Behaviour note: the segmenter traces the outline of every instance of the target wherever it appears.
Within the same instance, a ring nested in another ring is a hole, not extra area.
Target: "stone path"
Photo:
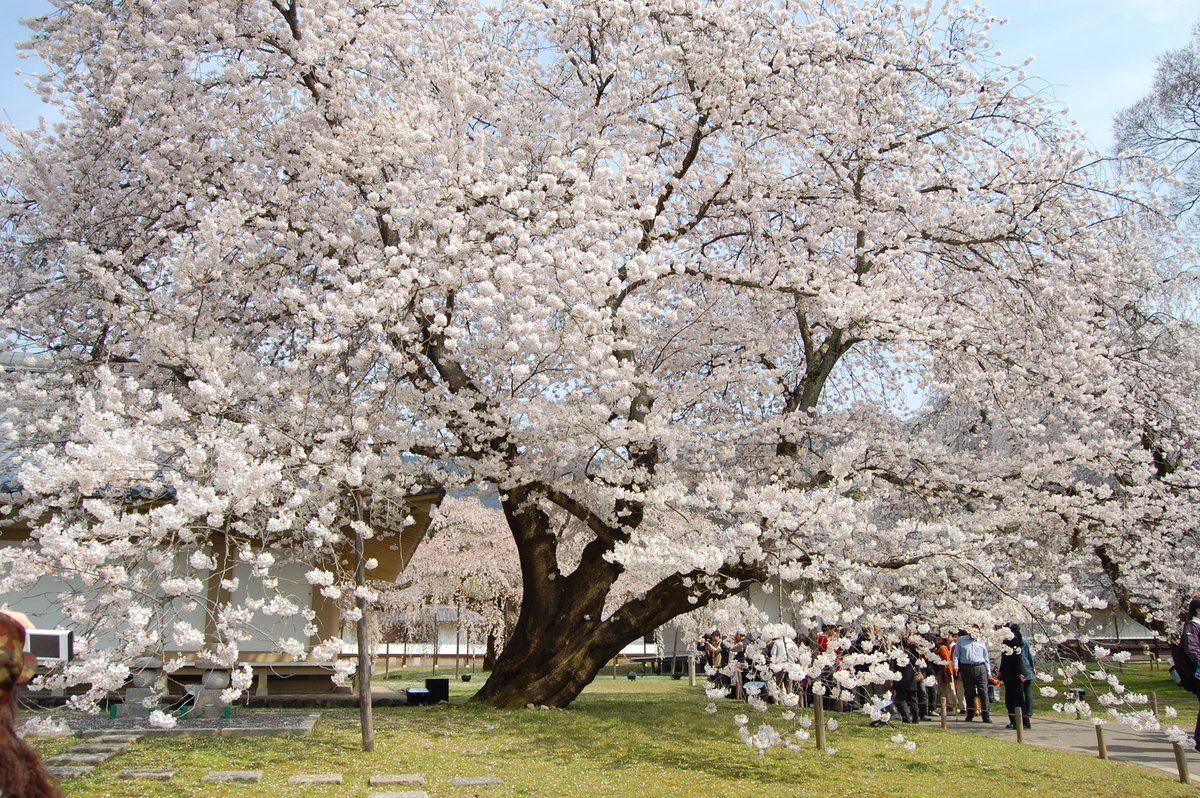
[[[112,757],[127,750],[140,737],[133,735],[100,735],[89,739],[70,748],[67,752],[47,759],[45,763],[50,774],[60,780],[70,778],[75,778],[87,775],[95,766],[103,763]]]
[[[279,735],[310,736],[321,715],[317,712],[300,712],[292,711],[239,713],[228,719],[222,718],[208,719],[189,717],[178,722],[176,726],[166,729],[150,726],[146,718],[123,718],[111,719],[106,716],[95,716],[72,713],[65,717],[50,713],[36,712],[22,713],[22,717],[29,720],[45,717],[64,722],[74,734],[94,740],[98,737],[125,737],[131,740],[146,737],[162,736],[215,735],[222,736]]]
[[[203,776],[202,781],[207,782],[245,782],[256,783],[261,781],[263,774],[262,770],[255,770],[253,771],[216,771],[210,772]]]
[[[142,738],[142,734],[102,734],[86,738],[63,753],[45,760],[50,773],[59,780],[86,776],[93,768],[126,751]],[[425,787],[426,781],[424,774],[375,774],[368,777],[369,787]],[[263,777],[263,770],[244,771],[211,771],[200,777],[202,782],[237,784],[242,783],[260,783]],[[117,774],[117,778],[125,780],[171,781],[179,772],[171,769],[122,769]],[[345,784],[343,775],[338,773],[292,775],[288,780],[289,786]],[[489,775],[452,778],[449,787],[458,788],[503,785],[502,779]],[[419,789],[370,792],[367,798],[429,798],[428,793]]]
[[[1173,747],[1162,732],[1138,731],[1116,723],[1109,723],[1103,727],[1108,759],[1154,768],[1178,776],[1178,770]],[[1025,743],[1054,749],[1067,750],[1098,756],[1098,744],[1094,722],[1090,719],[1077,720],[1057,715],[1036,716],[1032,720],[1032,728],[1024,732]],[[1005,729],[1006,714],[993,712],[993,724],[951,719],[948,724],[949,730],[974,734],[1016,742],[1016,730]],[[1200,753],[1187,749],[1185,758],[1193,784],[1200,779]]]
[[[51,773],[59,780],[84,776],[96,765],[128,749],[131,743],[98,741],[81,744],[60,755],[46,760]],[[369,787],[425,787],[426,781],[424,774],[378,774],[367,777]],[[201,782],[226,783],[260,783],[263,777],[263,770],[246,771],[212,771],[201,777]],[[343,775],[338,773],[304,774],[289,776],[288,783],[293,786],[316,785],[341,785],[345,783]],[[126,769],[118,772],[118,779],[133,779],[167,781],[174,779],[178,770],[146,770]],[[503,780],[493,775],[452,778],[450,787],[457,788],[503,785]],[[367,798],[429,798],[428,793],[422,790],[370,791]],[[105,746],[111,750],[94,750]]]

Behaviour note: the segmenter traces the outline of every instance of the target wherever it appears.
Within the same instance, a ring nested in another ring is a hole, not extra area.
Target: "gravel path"
[[[47,718],[66,723],[74,734],[82,736],[93,736],[107,733],[176,734],[236,735],[245,734],[283,734],[306,735],[311,733],[321,713],[303,712],[273,712],[243,711],[228,719],[180,719],[174,728],[163,729],[150,726],[145,718],[123,718],[111,719],[105,716],[70,712],[27,712],[22,714],[22,719]]]

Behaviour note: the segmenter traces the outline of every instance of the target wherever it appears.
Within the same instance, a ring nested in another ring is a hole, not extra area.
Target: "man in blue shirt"
[[[991,668],[990,657],[986,643],[979,638],[979,625],[973,625],[971,633],[961,629],[953,657],[954,664],[961,674],[964,687],[966,706],[966,721],[971,723],[977,710],[981,713],[983,723],[991,723],[988,696],[988,683],[991,676]]]

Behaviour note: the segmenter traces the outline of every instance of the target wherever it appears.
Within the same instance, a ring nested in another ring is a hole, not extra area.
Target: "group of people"
[[[938,649],[943,660],[945,675],[939,678],[939,688],[945,683],[943,694],[953,698],[955,707],[965,711],[965,720],[971,722],[978,713],[983,723],[991,723],[990,710],[990,686],[1003,684],[1004,699],[1009,721],[1007,728],[1015,728],[1018,722],[1018,709],[1021,724],[1027,729],[1031,727],[1033,708],[1034,659],[1029,643],[1024,639],[1020,626],[1013,622],[1007,626],[1007,638],[1003,644],[997,668],[993,670],[992,658],[986,641],[981,637],[978,625],[969,630],[961,630],[953,644],[944,636]]]
[[[777,637],[756,642],[740,631],[729,641],[716,629],[696,643],[712,682],[740,698],[742,684],[772,685],[783,690],[799,692],[810,704],[815,683],[826,684],[825,694],[834,694],[845,680],[835,677],[839,671],[853,672],[858,685],[854,702],[839,701],[839,706],[888,706],[888,695],[895,713],[905,724],[930,720],[943,700],[949,712],[965,715],[965,721],[991,723],[992,688],[1002,684],[1010,729],[1019,723],[1030,729],[1033,707],[1034,657],[1018,623],[996,631],[1003,641],[997,662],[978,626],[943,635],[921,634],[912,629],[901,638],[881,638],[873,627],[865,629],[852,639],[843,628],[827,624],[813,640],[806,637]],[[823,659],[828,663],[821,673],[793,679],[784,664]],[[891,678],[884,680],[872,674],[882,664]],[[811,656],[801,657],[801,648],[807,647]]]
[[[845,696],[840,687],[855,683],[854,700],[832,699],[835,708],[852,709],[858,706],[892,707],[902,722],[913,723],[931,719],[940,703],[969,722],[992,723],[993,688],[1002,686],[1009,728],[1032,728],[1035,659],[1019,624],[1011,623],[986,635],[978,624],[939,636],[910,629],[904,636],[881,637],[874,628],[866,628],[852,638],[845,628],[826,624],[815,638],[781,636],[755,643],[740,631],[728,642],[718,630],[702,637],[697,644],[712,682],[730,689],[731,696],[742,697],[740,687],[747,683],[761,684],[800,694],[809,705],[817,694]],[[1200,596],[1190,600],[1179,639],[1182,653],[1176,656],[1175,666],[1191,675],[1181,682],[1200,697]],[[818,663],[818,670],[797,678],[787,664]],[[1193,734],[1193,744],[1200,753],[1200,717]],[[999,658],[989,647],[988,640],[999,641]],[[825,690],[813,691],[817,684],[824,684]]]
[[[741,698],[743,684],[765,685],[769,682],[777,688],[789,692],[796,688],[785,665],[799,663],[799,642],[794,638],[784,635],[770,636],[760,643],[752,640],[743,632],[738,632],[728,641],[719,630],[714,630],[697,641],[697,648],[703,656],[703,663],[711,681],[722,687],[731,688],[731,695]]]
[[[1030,729],[1033,711],[1032,690],[1034,679],[1034,660],[1031,648],[1023,636],[1019,625],[1014,623],[999,631],[1003,639],[1000,658],[995,662],[979,626],[959,630],[957,634],[919,634],[912,630],[901,640],[878,641],[889,653],[888,666],[900,677],[889,682],[860,687],[864,704],[890,692],[895,711],[902,722],[913,723],[931,719],[943,701],[949,713],[963,714],[968,723],[978,717],[982,723],[990,723],[994,687],[1002,685],[1011,729],[1019,723]],[[869,628],[859,635],[848,650],[861,655],[857,668],[868,671],[874,658],[867,655],[876,648],[875,631]]]

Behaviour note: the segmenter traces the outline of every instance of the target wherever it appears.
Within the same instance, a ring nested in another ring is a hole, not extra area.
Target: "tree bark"
[[[493,671],[497,658],[497,642],[496,635],[494,630],[490,630],[487,635],[486,646],[482,668],[485,671]]]
[[[602,533],[584,551],[578,566],[571,574],[559,574],[549,518],[516,489],[502,503],[520,550],[524,596],[517,622],[486,683],[472,700],[500,708],[519,708],[530,704],[557,707],[567,707],[601,670],[629,642],[647,634],[673,618],[739,590],[717,593],[698,587],[697,574],[674,574],[620,607],[608,617],[603,616],[606,600],[622,569],[605,558],[612,537]],[[730,566],[720,575],[740,580],[740,591],[764,576],[760,564]]]
[[[542,645],[536,646],[510,641],[498,659],[487,681],[472,700],[500,708],[517,708],[528,705],[563,707],[569,705],[594,678],[611,656],[608,651],[619,651],[622,646],[594,642],[597,636],[594,630],[587,636],[554,633],[542,636]],[[539,658],[543,664],[535,668],[528,665],[530,658]]]

